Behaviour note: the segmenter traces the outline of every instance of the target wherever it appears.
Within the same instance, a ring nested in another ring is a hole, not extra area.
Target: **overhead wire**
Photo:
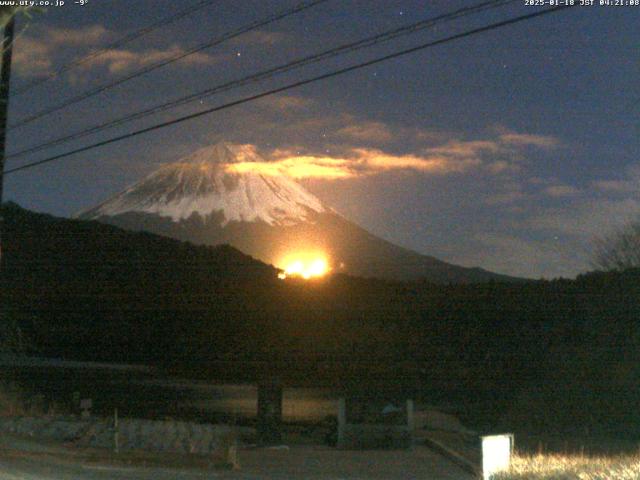
[[[42,77],[34,80],[24,85],[14,89],[13,96],[18,96],[56,77],[112,50],[117,49],[162,27],[167,26],[220,0],[202,0],[191,6],[156,22],[126,35],[106,46],[90,52],[86,55],[77,59],[71,61],[59,67],[53,71]]]
[[[462,8],[452,12],[432,17],[377,34],[355,42],[351,42],[314,54],[310,55],[237,79],[220,84],[149,108],[62,136],[44,143],[9,154],[6,158],[10,159],[36,152],[134,121],[145,117],[200,100],[216,94],[265,80],[290,71],[335,57],[378,45],[382,43],[432,27],[439,24],[513,3],[519,0],[490,0],[471,6]]]
[[[330,0],[311,0],[302,2],[291,8],[270,15],[263,19],[252,22],[187,50],[174,55],[166,59],[158,61],[106,84],[101,85],[85,91],[58,104],[49,107],[19,120],[8,127],[7,131],[17,129],[51,114],[92,97],[134,79],[193,55],[202,51],[219,45],[227,41],[295,14]]]
[[[178,124],[216,112],[272,95],[331,78],[396,58],[457,40],[536,18],[568,9],[574,5],[563,5],[518,16],[466,31],[389,54],[370,60],[339,69],[303,80],[292,83],[198,112],[183,116],[148,127],[104,140],[82,147],[7,170],[5,175],[29,169],[110,144],[118,142],[150,132]]]

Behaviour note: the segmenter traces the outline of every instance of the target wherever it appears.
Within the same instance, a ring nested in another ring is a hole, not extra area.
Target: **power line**
[[[565,5],[523,15],[494,23],[413,47],[337,70],[270,90],[198,112],[181,117],[132,132],[105,140],[83,147],[7,170],[4,175],[28,169],[100,147],[134,137],[226,109],[272,95],[330,78],[396,58],[439,45],[463,38],[497,29],[503,27],[567,9],[574,6]]]
[[[158,69],[176,62],[206,49],[212,48],[224,42],[256,29],[275,22],[328,1],[329,0],[313,0],[300,3],[289,9],[270,15],[264,19],[255,21],[207,42],[198,45],[186,51],[172,56],[167,59],[159,61],[109,83],[88,90],[59,104],[49,107],[29,116],[19,120],[8,128],[9,131],[23,126],[57,111],[90,98],[98,94]]]
[[[175,14],[164,18],[157,22],[129,34],[102,48],[93,51],[82,57],[72,61],[58,68],[54,71],[19,88],[17,88],[13,96],[17,96],[30,90],[35,87],[40,85],[74,68],[111,50],[119,48],[160,28],[166,26],[202,9],[218,1],[219,0],[203,0]]]
[[[158,113],[219,93],[264,80],[286,72],[344,54],[371,47],[433,26],[437,24],[508,4],[519,0],[492,0],[483,2],[474,6],[462,8],[456,11],[430,18],[378,34],[355,42],[349,43],[315,54],[310,55],[245,77],[224,83],[141,111],[118,118],[106,123],[84,129],[8,155],[8,159],[39,151],[73,140]]]

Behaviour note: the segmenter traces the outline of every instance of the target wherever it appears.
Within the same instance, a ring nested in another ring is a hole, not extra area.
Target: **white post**
[[[514,443],[514,434],[501,434],[499,435],[491,435],[481,437],[482,449],[482,471],[484,480],[490,480],[491,476],[498,472],[508,470],[510,466],[511,455],[513,451]]]

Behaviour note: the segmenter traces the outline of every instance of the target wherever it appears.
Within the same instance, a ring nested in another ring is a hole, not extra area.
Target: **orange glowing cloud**
[[[358,161],[363,167],[363,169],[366,173],[373,174],[383,171],[396,170],[412,170],[430,173],[443,173],[460,172],[480,163],[479,159],[455,159],[442,155],[392,155],[376,149],[355,149],[354,151],[358,156]]]
[[[298,179],[310,178],[334,180],[351,178],[372,175],[391,170],[411,170],[434,173],[461,172],[479,163],[479,159],[454,159],[441,155],[420,156],[416,155],[397,155],[386,153],[377,149],[358,148],[349,150],[346,155],[333,157],[329,156],[303,155],[294,154],[290,152],[276,152],[282,155],[271,161],[261,162],[240,162],[227,165],[227,170],[240,173],[251,172],[267,175],[285,175]]]
[[[476,157],[484,153],[497,153],[503,150],[503,146],[499,142],[491,140],[482,140],[468,141],[452,140],[440,146],[427,149],[426,152],[430,154],[439,155],[444,155],[448,157]]]
[[[352,177],[353,175],[349,168],[348,161],[344,159],[339,159],[327,157],[301,156],[295,156],[269,162],[240,162],[227,165],[227,170],[239,173],[250,172],[259,173],[265,175],[286,175],[296,179],[309,178],[339,179]]]
[[[252,154],[247,158],[228,165],[230,171],[241,172],[254,172],[266,175],[284,175],[297,179],[315,179],[338,180],[369,176],[391,171],[414,171],[426,174],[441,175],[466,172],[473,169],[484,168],[486,172],[496,175],[506,172],[518,170],[518,160],[522,158],[520,150],[527,148],[551,149],[561,145],[556,138],[547,136],[516,133],[502,129],[494,138],[475,140],[462,140],[453,138],[438,145],[424,148],[410,154],[396,154],[370,147],[337,147],[340,153],[328,154],[329,150],[319,154],[305,153],[303,148],[292,150],[283,150],[277,149],[271,152],[267,161],[256,155],[255,147],[250,144]],[[388,140],[390,131],[386,125],[378,122],[369,122],[342,128],[337,134],[363,140],[373,138]]]

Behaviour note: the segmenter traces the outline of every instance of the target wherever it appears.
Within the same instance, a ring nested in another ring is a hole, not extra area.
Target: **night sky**
[[[588,270],[593,240],[640,213],[640,43],[638,35],[640,7],[578,7],[440,46],[88,152],[5,177],[5,198],[31,209],[67,217],[106,198],[165,163],[219,140],[255,145],[269,160],[294,174],[308,188],[344,216],[387,240],[450,262],[528,277],[572,276]],[[477,2],[471,1],[330,0],[318,6],[205,51],[8,133],[9,153],[281,63]],[[298,1],[220,0],[191,16],[87,63],[10,100],[10,123],[228,31],[294,5]],[[34,15],[27,28],[25,19],[18,20],[12,89],[18,88],[70,61],[196,2],[91,0],[84,6],[68,4]],[[502,19],[536,11],[522,2],[445,24],[386,44],[301,69],[256,85],[244,87],[33,155],[8,160],[7,168],[311,76]]]

